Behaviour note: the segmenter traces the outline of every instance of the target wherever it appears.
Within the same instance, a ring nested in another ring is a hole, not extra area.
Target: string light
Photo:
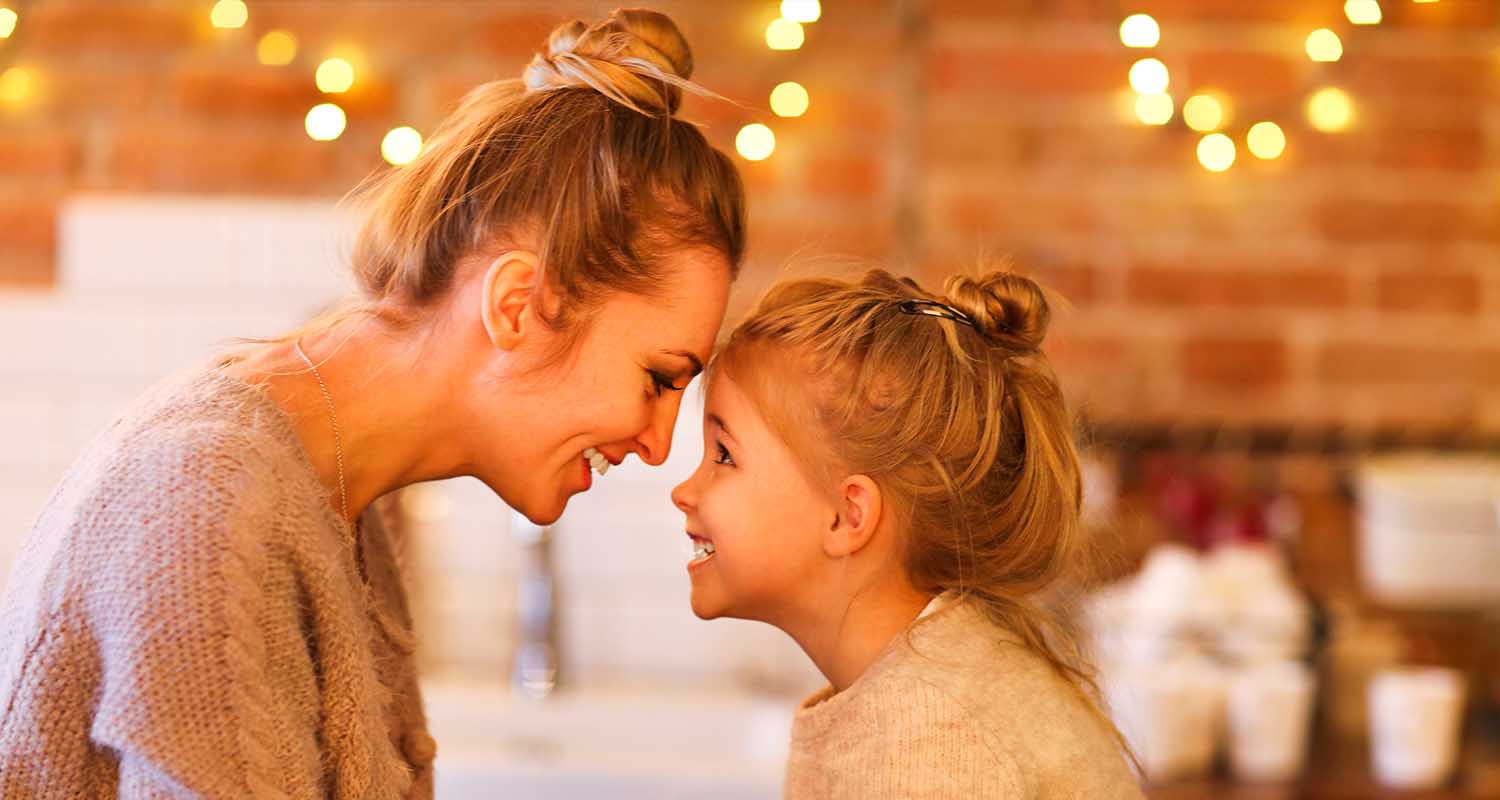
[[[767,46],[773,50],[796,50],[802,46],[805,38],[803,29],[800,23],[779,16],[767,26],[765,36]]]
[[[1346,0],[1344,7],[1345,14],[1350,23],[1357,25],[1376,25],[1382,21],[1382,13],[1378,0]]]
[[[1166,93],[1137,94],[1134,107],[1137,119],[1143,124],[1155,126],[1164,125],[1171,120],[1176,106],[1171,96]]]
[[[30,71],[21,67],[11,67],[0,74],[0,104],[11,107],[19,107],[31,97],[34,80]]]
[[[1121,41],[1125,46],[1135,48],[1146,48],[1155,47],[1160,41],[1160,29],[1156,20],[1148,14],[1134,14],[1125,18],[1121,24],[1119,33]]]
[[[1306,108],[1307,117],[1311,125],[1319,131],[1333,133],[1344,131],[1351,125],[1354,117],[1354,107],[1351,98],[1341,89],[1329,87],[1318,91],[1309,98]]]
[[[1329,63],[1336,62],[1341,58],[1343,51],[1341,40],[1335,32],[1326,28],[1320,28],[1310,33],[1305,42],[1305,46],[1308,57],[1315,62]]]
[[[780,7],[782,17],[788,20],[799,23],[812,23],[818,21],[821,16],[821,6],[819,0],[782,0]]]
[[[1235,159],[1235,146],[1233,140],[1221,133],[1212,133],[1202,138],[1197,147],[1197,157],[1202,166],[1212,172],[1223,172],[1231,167]]]
[[[1276,158],[1281,155],[1285,148],[1286,142],[1284,133],[1276,123],[1268,121],[1263,121],[1257,123],[1250,128],[1247,134],[1247,146],[1251,153],[1258,158],[1267,160]]]
[[[775,136],[771,129],[763,124],[757,123],[750,123],[741,128],[736,137],[736,150],[745,158],[750,161],[760,161],[770,156],[775,148]]]
[[[775,87],[770,95],[770,106],[773,112],[782,117],[798,117],[805,113],[809,106],[810,101],[807,89],[795,82],[783,82]]]
[[[1421,4],[1435,3],[1439,0],[1413,0],[1414,3]]]
[[[1198,94],[1188,99],[1183,106],[1183,119],[1190,128],[1196,131],[1206,133],[1216,130],[1223,124],[1225,115],[1222,105],[1215,97],[1205,94]]]
[[[345,112],[337,105],[330,103],[323,103],[313,107],[305,117],[305,129],[310,138],[316,141],[331,141],[340,137],[344,131],[347,123]]]
[[[269,66],[285,66],[293,61],[297,53],[298,45],[296,37],[287,31],[276,30],[266,33],[260,40],[257,49],[258,59],[261,64]]]
[[[0,39],[8,38],[13,34],[18,22],[18,15],[16,11],[6,7],[0,7]]]
[[[248,19],[248,8],[243,0],[218,0],[211,10],[210,18],[213,27],[224,29],[237,29],[243,27]]]
[[[389,163],[395,166],[403,166],[414,161],[421,152],[423,141],[421,133],[409,126],[404,126],[393,129],[386,134],[382,141],[381,150],[383,158]]]
[[[1129,83],[1134,90],[1141,94],[1151,94],[1165,92],[1169,84],[1169,74],[1167,68],[1160,60],[1153,58],[1145,58],[1139,60],[1132,65],[1129,74]]]
[[[330,58],[323,61],[318,67],[315,74],[316,85],[320,91],[330,94],[338,94],[348,91],[352,86],[355,79],[353,66],[347,61],[341,58]]]

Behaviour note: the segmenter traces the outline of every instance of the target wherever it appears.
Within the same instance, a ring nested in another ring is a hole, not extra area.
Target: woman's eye
[[[683,391],[684,387],[679,387],[673,384],[672,380],[661,374],[653,371],[650,374],[658,397],[662,396],[663,391],[675,391],[679,392]]]
[[[715,461],[716,464],[729,465],[734,465],[734,462],[729,453],[722,443],[716,443],[718,457]]]

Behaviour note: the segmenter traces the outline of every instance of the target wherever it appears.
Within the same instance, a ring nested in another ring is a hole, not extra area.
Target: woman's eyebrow
[[[703,371],[703,367],[702,360],[695,354],[689,351],[665,349],[658,351],[663,354],[683,358],[689,361],[692,366],[690,377],[695,377]]]

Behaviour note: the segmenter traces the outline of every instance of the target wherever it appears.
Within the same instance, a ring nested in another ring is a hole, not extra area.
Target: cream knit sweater
[[[357,545],[331,506],[287,415],[258,389],[209,366],[161,382],[90,444],[49,499],[21,550],[0,602],[0,796],[8,800],[39,798],[430,798],[434,742],[427,733],[414,673],[409,616],[393,546],[375,510],[364,515]]]
[[[1040,658],[987,620],[977,608],[943,597],[909,628],[910,636],[898,636],[854,684],[836,695],[829,686],[807,698],[795,717],[784,800],[931,800],[951,798],[998,800],[1046,799],[1111,800],[1144,797],[1129,767],[1104,725],[1089,713],[1081,698]]]

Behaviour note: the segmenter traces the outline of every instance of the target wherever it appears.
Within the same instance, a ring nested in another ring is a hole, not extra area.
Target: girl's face
[[[587,327],[575,351],[535,375],[524,373],[507,392],[504,407],[493,406],[478,415],[493,420],[493,426],[475,431],[477,440],[490,439],[489,446],[479,444],[481,468],[474,472],[512,507],[540,525],[556,521],[573,495],[588,490],[595,480],[612,479],[594,474],[584,453],[592,447],[614,465],[633,452],[645,463],[658,466],[667,458],[683,389],[703,368],[722,323],[730,288],[730,268],[721,254],[687,250],[669,260],[672,277],[656,297],[617,294],[606,300],[594,315],[577,321]]]
[[[835,518],[835,509],[824,494],[817,492],[782,441],[773,433],[739,387],[726,373],[717,374],[707,394],[704,422],[704,459],[692,476],[672,491],[673,502],[686,516],[686,534],[697,543],[712,543],[713,554],[689,562],[692,609],[702,619],[730,616],[776,624],[800,614],[800,595],[816,587],[826,561],[820,534]]]

